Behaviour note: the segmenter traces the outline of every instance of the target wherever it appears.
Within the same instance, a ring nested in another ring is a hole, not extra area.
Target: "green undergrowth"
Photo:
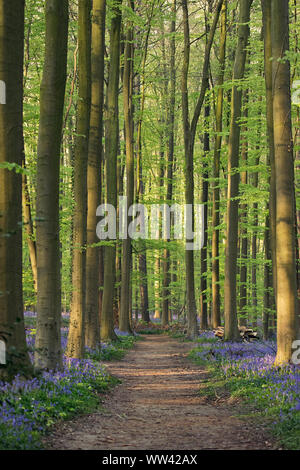
[[[134,345],[140,338],[137,336],[130,335],[126,336],[118,336],[118,340],[101,344],[101,348],[93,350],[86,349],[86,357],[91,359],[95,361],[108,361],[119,360],[123,358],[128,350],[130,350]]]
[[[161,334],[167,335],[173,338],[181,340],[186,340],[185,327],[181,322],[173,322],[167,325],[163,326],[159,323],[154,322],[156,323],[140,321],[135,325],[135,331],[140,335],[157,335]]]
[[[3,385],[0,390],[0,450],[31,450],[43,448],[42,439],[51,429],[58,422],[89,413],[101,408],[101,395],[107,392],[120,381],[109,375],[96,365],[89,364],[82,362],[74,362],[70,367],[66,367],[63,371],[46,373],[28,380],[17,377],[11,384]]]
[[[190,351],[189,358],[195,363],[200,366],[205,366],[207,371],[207,378],[201,381],[199,390],[199,394],[210,401],[224,401],[236,405],[238,417],[253,420],[253,422],[263,424],[266,428],[270,435],[277,439],[282,447],[289,450],[300,450],[300,412],[294,409],[295,403],[291,405],[291,400],[286,398],[290,388],[287,377],[286,393],[279,385],[285,371],[276,370],[272,371],[269,376],[253,372],[249,377],[243,373],[242,368],[238,368],[233,365],[234,373],[225,373],[224,369],[231,367],[229,360],[215,360],[215,357],[206,355],[206,359],[203,359],[203,352],[208,350],[210,344],[216,343],[213,337],[210,342],[206,337],[203,341],[199,340],[200,345]],[[203,348],[200,343],[207,343]]]
[[[144,335],[153,335],[164,334],[164,331],[162,329],[158,328],[154,328],[148,327],[150,328],[146,328],[139,330],[139,334]]]
[[[110,391],[120,380],[109,375],[102,361],[118,360],[124,356],[126,352],[133,347],[139,337],[127,336],[119,336],[118,341],[103,345],[99,351],[86,351],[86,356],[84,360],[68,359],[64,358],[63,370],[44,372],[29,379],[18,376],[10,383],[0,382],[0,450],[31,450],[42,449],[47,435],[57,423],[101,409],[101,395]]]

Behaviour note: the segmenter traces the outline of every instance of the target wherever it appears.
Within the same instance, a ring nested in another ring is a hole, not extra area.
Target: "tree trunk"
[[[276,261],[277,283],[276,295],[277,313],[277,353],[275,364],[280,365],[291,361],[292,349],[293,342],[296,338],[296,305],[297,299],[296,276],[295,241],[295,231],[294,192],[290,190],[294,185],[294,168],[291,123],[290,67],[289,62],[284,57],[289,48],[289,3],[282,0],[272,0],[272,26],[273,108],[275,163],[276,193]]]
[[[133,25],[130,21],[127,27],[127,32],[124,59],[123,87],[124,105],[125,134],[126,148],[126,192],[128,208],[133,205],[134,199],[134,146],[133,107],[133,84],[134,72],[133,68],[134,64],[133,31]],[[131,292],[132,251],[131,239],[127,236],[123,241],[121,288],[121,299],[119,323],[119,330],[125,332],[132,333],[130,324],[129,311]],[[134,9],[132,0],[129,0],[129,7],[133,11]],[[131,223],[126,214],[127,224]]]
[[[109,78],[107,92],[107,109],[105,145],[106,149],[106,191],[107,203],[112,205],[116,210],[117,206],[117,162],[119,135],[118,116],[118,101],[120,61],[120,39],[121,17],[121,10],[122,0],[117,0],[114,5],[110,31],[110,51]],[[114,245],[106,246],[104,252],[104,286],[102,306],[101,325],[101,339],[104,341],[110,341],[116,339],[114,331],[114,304],[116,247],[113,240]]]
[[[253,203],[253,211],[254,219],[252,225],[252,245],[251,249],[252,265],[251,279],[252,293],[252,303],[253,309],[252,326],[255,327],[257,326],[257,254],[258,250],[257,241],[258,219],[258,202]],[[259,126],[257,139],[257,143],[256,147],[257,155],[255,162],[256,169],[252,176],[252,185],[257,191],[259,180],[259,173],[258,169],[260,160],[260,152],[261,130],[261,109],[259,109]],[[260,96],[259,101],[261,104],[262,96]]]
[[[138,258],[140,275],[142,276],[140,287],[141,309],[142,320],[145,322],[150,322],[149,309],[148,287],[147,276],[147,264],[146,251],[144,254],[140,254]]]
[[[241,114],[242,91],[238,86],[234,84],[232,89],[231,110],[231,117],[229,143],[228,158],[228,180],[227,213],[226,248],[225,269],[225,284],[224,291],[225,303],[224,307],[225,325],[225,340],[240,340],[237,317],[236,281],[238,244],[238,215],[239,175],[238,171],[239,161],[240,127],[239,121]],[[250,11],[252,0],[240,0],[240,6],[238,36],[238,41],[234,65],[233,76],[233,80],[241,80],[244,76],[245,65],[249,35],[249,29]]]
[[[170,205],[172,204],[173,190],[173,176],[174,154],[174,135],[175,113],[176,73],[175,63],[176,45],[175,37],[176,25],[176,0],[173,0],[172,9],[172,18],[170,31],[171,35],[170,44],[170,95],[168,119],[168,126],[167,130],[169,139],[168,142],[167,177],[167,190],[166,203]],[[170,317],[172,320],[169,297],[170,295],[170,276],[169,272],[170,268],[170,252],[167,246],[164,250],[163,271],[163,297],[162,320],[162,324],[167,324]]]
[[[36,369],[55,369],[61,365],[61,337],[60,333],[61,317],[61,288],[60,265],[59,216],[59,178],[61,141],[66,75],[68,28],[68,0],[47,0],[45,4],[46,18],[45,58],[40,97],[40,122],[38,143],[37,180],[37,259],[38,281],[37,310],[37,327],[35,361]]]
[[[222,7],[221,16],[220,50],[219,48],[220,60],[219,64],[220,70],[217,83],[219,87],[217,95],[216,112],[216,132],[214,154],[213,176],[214,180],[213,185],[213,197],[212,220],[213,231],[212,238],[212,327],[217,328],[221,323],[220,302],[221,304],[220,293],[220,284],[219,251],[219,243],[220,207],[220,190],[219,186],[220,170],[220,156],[222,141],[222,134],[223,99],[224,93],[223,89],[225,65],[226,39],[227,11],[227,0],[224,0]]]
[[[245,201],[241,206],[240,221],[241,219],[240,232],[241,260],[240,265],[240,287],[239,310],[240,315],[239,322],[240,326],[246,326],[248,318],[247,311],[247,271],[248,249],[247,217],[248,213],[248,205]],[[248,179],[248,175],[246,170],[248,159],[248,144],[247,137],[244,137],[242,143],[241,156],[242,164],[245,170],[241,172],[241,185],[247,185]],[[248,115],[248,89],[244,93],[244,100],[243,104],[245,109],[244,112],[244,117],[247,121]],[[242,132],[246,133],[248,127],[243,126]]]
[[[272,261],[271,252],[270,224],[270,218],[269,213],[267,213],[265,227],[266,226],[264,238],[265,252],[264,278],[264,293],[263,320],[263,336],[264,340],[268,340],[269,336],[270,317],[270,313],[274,306],[274,297],[272,294],[272,270],[271,265]],[[267,212],[268,212],[269,207],[267,207]]]
[[[79,86],[77,112],[77,124],[74,167],[74,204],[75,202],[73,221],[73,255],[72,284],[73,288],[68,339],[68,343],[66,353],[67,357],[82,358],[84,354],[85,338],[85,333],[84,329],[85,325],[86,275],[86,250],[85,252],[86,238],[87,194],[87,163],[89,132],[91,99],[91,0],[79,0],[78,9],[78,45],[79,59],[78,63],[79,77]]]
[[[24,39],[24,0],[13,0],[9,2],[1,0],[1,8],[0,27],[1,31],[0,40],[0,73],[6,89],[6,104],[0,104],[0,143],[1,147],[0,158],[0,339],[6,343],[6,365],[0,369],[0,376],[14,375],[18,373],[24,374],[30,365],[26,347],[23,310],[22,281],[22,176],[13,169],[5,168],[5,163],[22,165],[23,143],[23,61]]]
[[[159,252],[156,253],[154,268],[154,290],[155,304],[154,319],[160,319],[161,317],[160,300],[159,296],[160,288],[160,261]]]
[[[264,68],[266,92],[266,113],[267,127],[268,149],[268,163],[271,168],[269,181],[270,187],[269,205],[270,217],[270,238],[272,258],[272,271],[273,285],[275,296],[276,298],[276,192],[275,169],[274,142],[273,105],[272,76],[272,50],[271,27],[271,2],[267,0],[262,0],[263,25],[264,47]]]
[[[182,105],[184,136],[185,160],[185,203],[188,204],[193,205],[194,199],[194,186],[193,163],[193,150],[189,117],[188,92],[188,88],[187,83],[189,66],[190,52],[190,39],[187,0],[182,0],[184,32],[184,53],[181,88],[182,98]],[[187,309],[188,331],[188,336],[192,339],[196,338],[198,334],[197,314],[195,297],[194,274],[194,252],[186,249],[185,253],[186,271],[186,295]],[[192,231],[194,227],[193,220],[192,222]]]
[[[202,72],[202,80],[200,92],[191,123],[189,117],[188,86],[188,76],[190,56],[190,42],[189,21],[187,0],[182,0],[183,21],[184,35],[184,51],[181,86],[182,104],[182,112],[184,136],[185,168],[185,203],[193,209],[194,199],[194,182],[193,161],[194,145],[197,125],[204,100],[208,84],[208,75],[210,53],[215,32],[223,0],[220,0],[217,5],[205,50],[204,62]],[[195,297],[194,266],[194,251],[186,249],[185,253],[186,269],[186,296],[188,327],[188,337],[193,338],[198,337],[197,311]],[[192,230],[194,229],[194,218],[192,209],[192,218],[191,222]],[[187,238],[186,242],[192,241]]]
[[[86,262],[86,307],[85,340],[86,346],[93,349],[100,343],[100,319],[98,314],[100,302],[100,296],[99,285],[102,286],[98,281],[102,270],[102,265],[100,257],[100,248],[92,246],[98,242],[95,229],[97,222],[96,211],[101,202],[103,146],[102,147],[103,124],[104,78],[105,23],[106,8],[106,0],[93,0],[92,21],[91,54],[91,104],[89,138],[87,180],[87,239]]]
[[[34,285],[34,290],[37,294],[37,268],[36,247],[31,210],[31,204],[28,185],[27,175],[23,173],[22,178],[22,197],[23,217],[23,221],[25,228],[27,239],[28,248],[33,277]],[[25,156],[23,152],[22,161],[22,166],[25,170],[26,168]]]
[[[202,178],[202,189],[201,202],[204,206],[204,240],[203,247],[201,251],[201,270],[200,293],[200,315],[201,321],[200,323],[201,329],[208,329],[207,289],[207,272],[208,242],[208,192],[209,188],[208,179],[208,166],[206,160],[210,148],[209,143],[209,134],[207,130],[209,127],[209,123],[210,107],[208,103],[204,108],[205,122],[204,126],[206,130],[204,133],[204,158]]]

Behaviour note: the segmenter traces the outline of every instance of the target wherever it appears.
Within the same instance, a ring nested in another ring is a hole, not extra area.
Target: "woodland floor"
[[[123,381],[103,398],[103,409],[91,414],[79,417],[71,421],[60,423],[46,440],[44,444],[47,449],[89,450],[181,450],[224,449],[228,450],[273,449],[281,448],[268,435],[263,424],[236,416],[241,405],[244,413],[247,414],[247,403],[233,404],[224,399],[209,402],[205,397],[200,397],[197,393],[202,382],[207,376],[205,369],[195,365],[185,357],[194,344],[187,342],[180,342],[163,335],[149,335],[143,340],[136,343],[134,349],[128,352],[122,361],[107,363],[109,372]]]

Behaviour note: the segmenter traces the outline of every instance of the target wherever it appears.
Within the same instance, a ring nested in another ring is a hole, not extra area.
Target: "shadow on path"
[[[148,336],[142,341],[138,341],[133,349],[120,361],[106,364],[110,373],[123,381],[103,399],[104,410],[72,420],[58,425],[54,433],[47,438],[47,449],[92,450],[161,450],[242,449],[273,449],[277,447],[268,439],[261,427],[256,427],[231,415],[233,408],[225,404],[208,404],[198,395],[199,383],[206,376],[206,372],[186,359],[187,354],[194,344],[180,342],[163,335]]]

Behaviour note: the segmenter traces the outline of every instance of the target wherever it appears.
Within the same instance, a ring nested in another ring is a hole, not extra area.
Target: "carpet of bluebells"
[[[121,357],[123,351],[131,346],[133,340],[124,338],[120,342],[120,346],[112,344],[101,344],[95,352],[86,348],[86,358],[82,360],[63,358],[63,370],[44,372],[30,379],[26,379],[17,375],[12,382],[0,382],[0,450],[6,449],[19,450],[40,448],[41,436],[58,420],[67,419],[80,413],[86,413],[96,408],[99,404],[99,394],[106,390],[113,384],[113,380],[107,373],[104,366],[99,363],[100,360],[108,360]],[[34,356],[36,314],[27,311],[25,315],[26,329],[26,336],[29,353],[32,361]],[[66,313],[63,318],[61,333],[63,350],[66,346],[68,330],[67,325],[69,319]]]
[[[288,448],[300,449],[300,365],[292,365],[279,368],[273,366],[276,353],[276,341],[258,341],[246,343],[223,342],[215,338],[213,332],[203,332],[199,338],[199,345],[192,350],[190,355],[196,362],[209,365],[215,379],[215,383],[223,384],[233,395],[242,397],[252,403],[264,416],[269,418],[274,432]]]

